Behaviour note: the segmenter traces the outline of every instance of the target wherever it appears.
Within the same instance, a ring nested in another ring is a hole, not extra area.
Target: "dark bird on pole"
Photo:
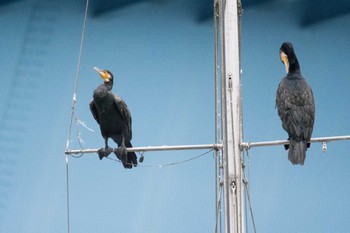
[[[98,72],[104,82],[95,89],[93,95],[93,99],[90,104],[90,109],[93,116],[99,125],[102,136],[105,141],[105,148],[98,149],[99,158],[107,157],[112,151],[122,161],[124,168],[132,168],[132,166],[137,166],[137,157],[135,152],[127,152],[126,147],[131,148],[132,130],[132,121],[130,112],[125,102],[118,96],[111,92],[113,85],[113,74],[107,70],[101,70],[95,67],[94,70]],[[118,148],[114,150],[108,146],[108,138],[112,138],[114,142],[118,144]]]
[[[295,54],[292,44],[288,42],[282,44],[280,51],[280,58],[285,67],[287,74],[287,76],[282,79],[279,85],[276,96],[276,105],[280,119],[281,119],[283,128],[288,134],[289,145],[285,145],[285,149],[288,150],[288,158],[292,163],[294,165],[298,164],[303,165],[306,157],[306,151],[310,146],[309,140],[310,141],[313,130],[315,115],[315,104],[312,90],[301,74],[299,63]]]

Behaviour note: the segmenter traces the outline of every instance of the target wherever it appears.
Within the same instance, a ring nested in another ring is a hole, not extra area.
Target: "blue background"
[[[17,1],[0,7],[1,84],[0,89],[0,232],[67,232],[65,147],[67,139],[84,12],[84,3],[65,1]],[[92,117],[88,107],[94,88],[102,82],[97,73],[92,70],[94,66],[111,70],[115,77],[114,90],[127,102],[133,117],[133,146],[151,146],[214,143],[214,42],[212,19],[199,21],[185,0],[142,2],[95,17],[88,17],[77,92],[76,114],[93,132],[79,126],[85,148],[100,148],[103,144],[98,125]],[[244,140],[248,142],[286,139],[287,135],[283,130],[275,108],[275,95],[279,81],[286,74],[277,54],[282,41],[293,42],[304,76],[313,89],[316,103],[316,118],[313,137],[349,135],[350,62],[350,15],[346,14],[303,27],[299,20],[300,9],[294,1],[268,1],[270,2],[245,8],[242,18],[242,84]],[[148,152],[141,167],[125,171],[120,163],[106,159],[99,161],[96,154],[87,154],[78,159],[69,157],[70,214],[71,232],[169,232],[213,232],[215,224],[215,162],[212,153],[187,163],[166,167],[159,165],[181,161],[198,155],[206,151],[177,151],[173,152]],[[282,146],[250,149],[250,178],[251,200],[258,232],[346,232],[349,227],[350,203],[349,141],[329,143],[327,153],[322,152],[320,143],[314,143],[308,151],[305,166],[294,166],[287,160],[287,153]],[[79,149],[75,125],[73,125],[70,149]]]

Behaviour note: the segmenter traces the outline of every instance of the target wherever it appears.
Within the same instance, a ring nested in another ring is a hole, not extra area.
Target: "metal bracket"
[[[228,75],[228,88],[231,93],[232,91],[232,75],[230,72]]]
[[[325,141],[323,142],[322,143],[322,151],[325,153],[326,152],[328,148],[327,147],[327,142]]]
[[[214,5],[214,15],[217,19],[219,16],[219,4],[218,0],[215,0]]]
[[[243,14],[243,10],[244,12],[242,5],[241,0],[237,0],[238,15],[241,17]]]
[[[236,182],[234,177],[230,177],[230,185],[232,193],[236,193],[236,189],[237,185],[236,187]]]

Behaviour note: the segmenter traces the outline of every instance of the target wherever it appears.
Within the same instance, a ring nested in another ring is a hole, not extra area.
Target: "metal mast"
[[[244,233],[243,195],[242,188],[242,150],[239,148],[242,141],[242,114],[241,91],[240,58],[240,11],[241,3],[236,0],[221,1],[221,13],[220,17],[221,41],[222,69],[222,78],[221,82],[222,88],[222,101],[223,133],[223,159],[224,181],[224,205],[225,233]]]

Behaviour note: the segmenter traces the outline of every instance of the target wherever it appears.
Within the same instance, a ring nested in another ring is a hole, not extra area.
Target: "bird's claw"
[[[122,145],[117,148],[113,150],[113,151],[118,159],[123,163],[124,168],[128,168],[129,169],[133,167],[133,166],[136,167],[137,165],[137,157],[134,152],[130,152],[130,155],[125,146],[126,145]]]
[[[99,159],[102,160],[104,156],[105,157],[108,157],[111,152],[112,154],[113,150],[113,149],[109,147],[105,147],[107,148],[100,148],[97,152],[99,156]]]
[[[127,151],[125,146],[121,146],[117,148],[113,150],[113,151],[119,160],[124,161],[124,159],[125,159],[127,155]]]
[[[285,151],[286,150],[290,149],[289,148],[289,144],[284,144]],[[286,139],[289,141],[290,141],[290,138]]]

